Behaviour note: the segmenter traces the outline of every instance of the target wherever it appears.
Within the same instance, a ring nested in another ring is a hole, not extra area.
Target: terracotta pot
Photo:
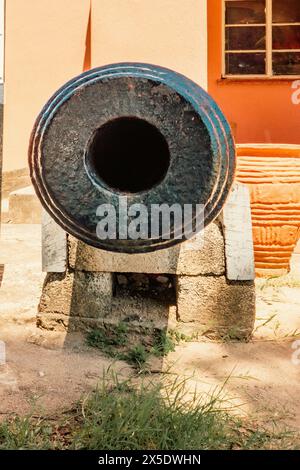
[[[300,145],[260,144],[237,145],[237,180],[248,185],[250,191],[256,272],[257,276],[264,277],[280,276],[289,272],[290,268],[290,260],[300,235]]]

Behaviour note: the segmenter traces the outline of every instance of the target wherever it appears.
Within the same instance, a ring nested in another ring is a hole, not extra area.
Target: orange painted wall
[[[292,103],[292,96],[297,90],[291,88],[293,80],[254,80],[239,81],[221,80],[222,60],[222,0],[208,0],[208,91],[216,100],[226,115],[230,122],[237,126],[235,131],[237,143],[259,142],[272,143],[300,143],[300,81],[297,95],[299,102],[298,106]]]

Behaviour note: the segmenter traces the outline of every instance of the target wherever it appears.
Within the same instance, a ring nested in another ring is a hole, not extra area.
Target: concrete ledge
[[[9,201],[7,198],[1,200],[1,223],[4,224],[9,223]]]
[[[67,234],[50,216],[45,210],[42,210],[42,268],[43,272],[61,273],[65,272],[67,265]]]
[[[163,273],[170,274],[187,274],[191,275],[210,274],[221,275],[225,273],[225,266],[224,243],[221,226],[218,222],[210,224],[204,231],[204,243],[202,248],[195,248],[192,242],[188,241],[172,248],[167,249],[145,254],[122,254],[104,251],[87,245],[73,237],[69,236],[69,264],[72,269],[94,272],[127,272],[161,274]]]
[[[28,187],[20,189],[10,193],[9,198],[9,218],[12,223],[17,224],[37,224],[41,223],[41,205],[36,195],[32,186],[28,186]]]
[[[37,326],[45,330],[66,331],[87,331],[104,326],[108,326],[117,327],[121,322],[125,322],[128,327],[128,333],[141,335],[146,334],[153,334],[154,331],[160,330],[165,331],[168,329],[175,330],[177,326],[175,314],[175,307],[171,307],[172,311],[167,322],[165,317],[159,318],[159,314],[165,311],[167,314],[167,309],[157,303],[153,300],[139,299],[140,309],[138,316],[132,314],[128,317],[128,310],[125,315],[120,315],[115,310],[111,315],[104,318],[93,318],[78,316],[65,315],[59,312],[43,313],[38,313],[37,318]],[[131,301],[127,299],[116,298],[115,307],[123,304],[125,309],[125,305],[132,305]],[[154,317],[150,319],[149,316],[143,317],[145,310],[154,314]],[[134,303],[137,307],[137,301],[133,300]]]
[[[228,280],[251,281],[255,279],[254,256],[252,228],[249,190],[246,186],[239,183],[235,183],[223,209],[222,218],[225,243],[226,275]]]
[[[10,171],[3,172],[2,177],[2,197],[4,198],[8,197],[10,193],[19,189],[29,186],[31,182],[30,179],[29,170],[28,166],[24,168],[18,169]]]

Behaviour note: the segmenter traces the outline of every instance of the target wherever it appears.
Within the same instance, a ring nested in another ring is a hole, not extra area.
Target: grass
[[[273,427],[273,430],[269,431],[261,429],[253,429],[247,428],[244,438],[236,442],[236,449],[249,450],[293,450],[299,450],[299,440],[297,444],[297,442],[295,433],[288,431],[282,431],[280,432],[276,431],[276,427]]]
[[[270,288],[278,289],[282,287],[299,288],[300,288],[300,278],[298,274],[298,276],[293,273],[289,273],[289,274],[283,276],[266,278],[256,278],[255,283],[258,290],[263,291],[266,289],[272,287]]]
[[[201,396],[187,391],[186,382],[177,379],[172,383],[165,383],[163,380],[155,384],[143,381],[138,386],[131,380],[121,381],[115,376],[108,378],[104,377],[97,389],[69,411],[57,417],[40,418],[32,415],[24,418],[13,417],[0,425],[0,449],[24,449],[127,450],[178,450],[229,449],[296,448],[295,439],[290,433],[277,433],[246,426],[242,420],[234,417],[225,411],[219,394],[213,394],[208,401]]]
[[[156,330],[150,339],[148,337],[144,344],[140,342],[132,346],[129,345],[130,341],[129,338],[127,325],[121,322],[116,326],[104,326],[101,328],[91,330],[87,336],[87,344],[92,347],[99,349],[105,354],[112,358],[126,361],[140,371],[146,369],[146,363],[150,356],[163,357],[175,350],[175,345],[186,339],[173,332],[169,332],[160,330]]]
[[[127,336],[128,328],[126,324],[121,322],[114,327],[106,327],[94,329],[89,332],[87,336],[87,342],[90,346],[105,350],[106,349],[111,353],[110,349],[115,346],[124,346],[127,344],[128,338]]]
[[[137,369],[142,370],[146,363],[149,355],[145,348],[142,344],[138,344],[130,349],[126,352],[120,356],[121,359],[126,361],[130,364],[136,367]]]
[[[171,351],[172,353],[175,349],[176,343],[177,341],[173,339],[173,336],[169,333],[165,331],[159,330],[156,334],[154,338],[154,343],[152,348],[151,349],[151,353],[158,357],[162,357],[167,356]]]
[[[277,314],[278,313],[273,313],[266,318],[257,318],[256,321],[260,321],[263,322],[256,326],[253,332],[254,333],[258,331],[261,328],[267,325],[273,321],[276,318]]]
[[[142,383],[141,388],[134,387],[130,382],[120,383],[115,382],[109,393],[105,384],[93,394],[84,408],[85,422],[74,442],[75,448],[121,450],[152,449],[169,450],[226,447],[227,438],[225,428],[227,416],[217,411],[217,406],[213,413],[214,399],[208,404],[203,404],[194,397],[189,400],[184,400],[186,397],[184,383],[175,381],[171,386],[160,383],[155,385]]]
[[[254,334],[258,332],[261,328],[268,326],[272,332],[276,340],[292,338],[298,338],[300,335],[300,331],[298,328],[288,331],[283,330],[284,326],[284,323],[275,318],[278,316],[278,311],[272,310],[268,317],[256,317],[256,323],[261,322],[255,328],[253,332]]]
[[[128,344],[129,342],[127,325],[121,322],[116,326],[99,328],[90,331],[87,336],[87,342],[89,346],[94,347],[101,350],[103,353],[112,358],[125,361],[140,371],[144,369],[147,360],[150,354],[142,344],[137,344],[130,347]]]
[[[41,418],[34,419],[32,416],[22,417],[17,416],[7,421],[0,424],[0,450],[34,449],[39,450],[49,449],[52,445],[51,442],[52,428],[49,424]]]

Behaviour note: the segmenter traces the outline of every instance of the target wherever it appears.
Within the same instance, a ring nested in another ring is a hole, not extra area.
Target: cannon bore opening
[[[151,189],[163,180],[168,170],[170,162],[170,154],[167,141],[157,127],[142,119],[134,117],[122,117],[109,121],[96,130],[88,145],[85,158],[87,172],[93,179],[113,190],[129,193],[137,193]]]

